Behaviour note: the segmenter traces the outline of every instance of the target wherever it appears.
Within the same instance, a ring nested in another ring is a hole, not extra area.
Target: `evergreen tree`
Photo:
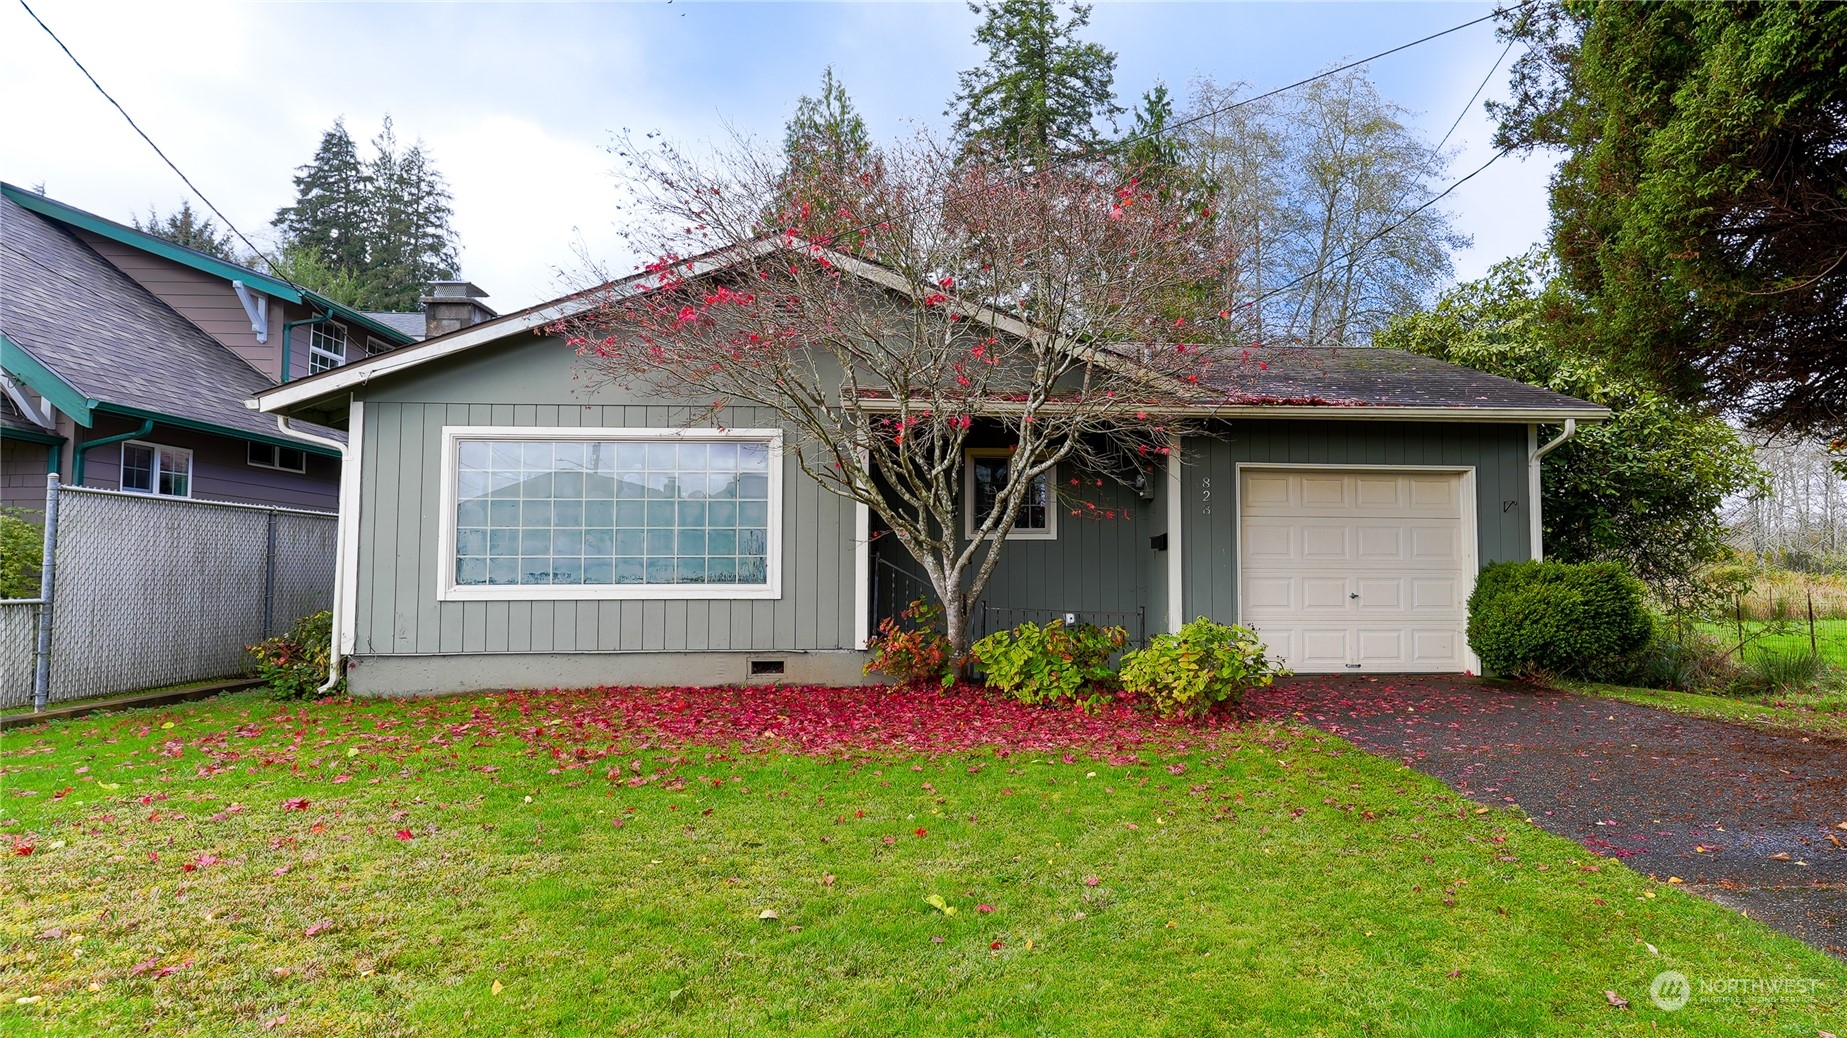
[[[373,142],[375,154],[369,168],[373,189],[371,193],[369,262],[359,277],[369,309],[414,311],[428,281],[455,278],[459,264],[451,224],[451,196],[441,175],[430,162],[420,141],[400,152],[391,119],[386,117],[382,130]]]
[[[984,7],[970,3],[970,10],[984,17],[973,38],[989,52],[982,65],[959,74],[959,90],[945,114],[955,116],[954,134],[965,150],[1041,164],[1052,158],[1100,154],[1105,146],[1097,121],[1112,121],[1123,110],[1115,104],[1113,88],[1115,54],[1096,43],[1079,41],[1076,33],[1089,23],[1090,6],[1073,5],[1068,18],[1061,19],[1050,0],[991,0]]]
[[[856,230],[858,210],[865,194],[857,188],[873,181],[878,163],[864,121],[830,67],[824,70],[819,97],[802,96],[785,128],[783,152],[786,164],[777,198],[778,211],[768,216],[771,223],[782,228],[798,222],[811,230],[822,228],[831,243],[845,247],[853,243],[837,239]],[[806,205],[811,210],[807,216],[790,210]],[[824,211],[818,219],[812,212],[816,206]]]
[[[324,136],[313,160],[298,171],[296,204],[279,211],[273,225],[280,229],[289,263],[338,288],[340,300],[361,309],[414,311],[428,281],[457,277],[459,263],[453,227],[450,191],[420,142],[401,150],[389,116],[374,141],[372,160],[363,162],[341,119]]]
[[[135,228],[174,243],[234,263],[237,259],[232,233],[227,230],[221,231],[211,217],[201,215],[191,208],[189,200],[183,200],[181,207],[163,217],[150,204],[147,221],[144,225],[138,217],[130,216]]]
[[[287,243],[308,250],[325,266],[340,273],[357,274],[367,268],[373,184],[341,117],[323,135],[314,157],[295,175],[296,203],[278,211],[272,222]]]

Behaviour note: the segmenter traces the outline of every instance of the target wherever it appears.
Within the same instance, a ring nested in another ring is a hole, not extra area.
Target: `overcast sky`
[[[705,3],[680,0],[625,4],[203,4],[29,0],[34,9],[187,174],[245,233],[267,248],[273,211],[292,201],[291,176],[337,116],[363,144],[389,112],[402,139],[421,138],[451,185],[464,275],[482,285],[503,313],[559,294],[559,269],[576,270],[575,243],[620,270],[629,262],[615,231],[616,165],[607,148],[615,131],[658,132],[691,146],[725,136],[728,127],[775,138],[800,95],[815,92],[822,67],[831,64],[878,138],[896,137],[919,123],[940,128],[958,73],[984,57],[969,40],[977,18],[961,3]],[[1117,89],[1126,108],[1158,79],[1180,94],[1195,75],[1267,89],[1488,13],[1487,3],[1234,4],[1097,2],[1087,36],[1118,53]],[[9,41],[0,74],[8,124],[0,138],[0,178],[114,219],[177,205],[187,190],[15,3],[0,4],[0,37]],[[1503,49],[1487,22],[1374,63],[1373,79],[1433,142],[1454,122]],[[1466,279],[1545,235],[1548,159],[1507,158],[1453,194],[1447,203],[1475,247],[1457,255],[1457,274]],[[1491,127],[1477,100],[1452,139],[1455,177],[1489,158]],[[1505,65],[1485,96],[1505,93]]]

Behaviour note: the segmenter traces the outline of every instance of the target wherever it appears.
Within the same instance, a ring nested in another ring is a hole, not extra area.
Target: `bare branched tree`
[[[869,507],[920,565],[944,607],[946,633],[958,651],[968,644],[969,616],[1022,513],[1056,504],[1045,498],[1053,467],[1064,464],[1148,479],[1178,434],[1172,405],[1200,400],[1208,364],[1238,365],[1200,346],[1195,321],[1159,315],[1158,303],[1195,284],[1219,282],[1226,247],[1205,214],[1097,166],[1030,169],[961,160],[953,147],[921,137],[850,163],[790,161],[782,152],[737,139],[706,160],[666,147],[628,149],[644,230],[634,231],[639,254],[660,257],[632,277],[590,290],[593,308],[557,326],[577,345],[592,378],[700,402],[694,421],[723,422],[726,408],[752,404],[780,415],[801,469],[829,490]],[[987,488],[970,538],[962,524],[964,454],[973,436],[1008,444],[1006,473]],[[1210,371],[1221,391],[1228,374]]]

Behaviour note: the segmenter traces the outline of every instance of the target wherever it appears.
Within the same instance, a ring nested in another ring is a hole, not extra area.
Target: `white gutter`
[[[1529,457],[1528,470],[1530,510],[1530,557],[1536,561],[1543,560],[1543,533],[1541,459],[1574,436],[1577,430],[1577,418],[1565,418],[1563,432],[1543,446],[1537,446],[1537,424],[1529,424]]]
[[[355,539],[360,492],[360,454],[363,431],[363,402],[349,396],[348,442],[343,442],[296,429],[288,415],[277,415],[278,428],[286,435],[335,449],[341,457],[341,472],[336,530],[335,572],[329,669],[326,681],[316,689],[320,694],[330,691],[343,676],[342,662],[353,646],[356,630],[354,593],[357,583],[357,547]]]
[[[1600,422],[1609,419],[1610,409],[1598,406],[1537,408],[1449,406],[1204,404],[1150,404],[1138,410],[1163,417],[1355,420],[1381,420],[1427,422],[1454,422],[1567,423],[1573,430],[1577,421]],[[1023,413],[1025,405],[1010,401],[983,401],[979,415],[998,416]],[[897,412],[901,402],[883,398],[862,399],[860,408],[873,413]],[[1037,411],[1054,415],[1067,408],[1053,400],[1038,406]]]

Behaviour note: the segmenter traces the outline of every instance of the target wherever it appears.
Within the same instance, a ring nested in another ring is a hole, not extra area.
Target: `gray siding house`
[[[321,509],[336,505],[339,449],[283,434],[272,418],[248,411],[242,401],[262,389],[417,342],[425,315],[365,315],[255,270],[229,263],[15,186],[0,183],[0,506],[42,507],[48,472],[65,483],[145,493]],[[491,313],[467,296],[456,301],[483,315]]]
[[[382,694],[631,683],[858,682],[874,625],[926,589],[911,560],[864,507],[826,491],[781,452],[789,433],[769,410],[731,409],[728,428],[688,428],[691,406],[581,380],[575,349],[543,329],[580,304],[566,298],[258,394],[250,407],[346,430],[336,641],[356,692]],[[1091,502],[1115,517],[1100,522],[1046,508],[1012,536],[979,610],[990,626],[1068,615],[1159,632],[1198,615],[1251,625],[1299,672],[1459,672],[1479,667],[1464,638],[1464,603],[1481,565],[1537,556],[1540,431],[1606,418],[1603,407],[1395,350],[1266,349],[1257,381],[1187,408],[1208,433],[1187,439],[1148,487],[1098,486]],[[966,465],[971,489],[989,452],[971,449]]]

